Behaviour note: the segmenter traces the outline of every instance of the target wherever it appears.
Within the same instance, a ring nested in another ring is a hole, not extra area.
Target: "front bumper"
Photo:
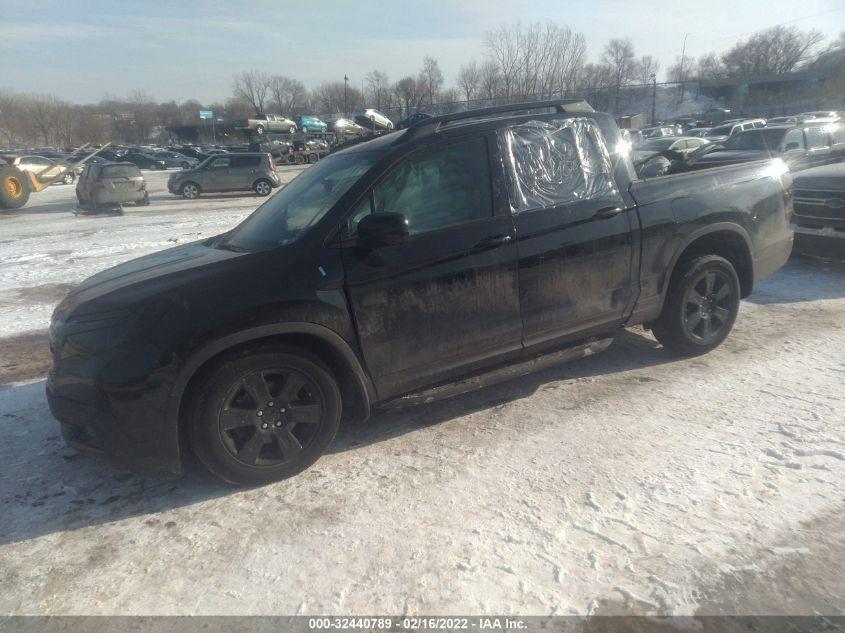
[[[796,225],[792,227],[795,233],[795,251],[805,255],[845,259],[845,229],[839,229],[834,227],[814,228]]]
[[[46,394],[51,413],[61,424],[61,431],[68,445],[77,449],[104,455],[115,468],[150,474],[180,474],[181,468],[178,423],[167,416],[167,403],[173,377],[165,368],[155,368],[158,352],[147,343],[135,341],[95,356],[63,349],[52,340],[51,347],[54,353],[53,364],[46,385]]]

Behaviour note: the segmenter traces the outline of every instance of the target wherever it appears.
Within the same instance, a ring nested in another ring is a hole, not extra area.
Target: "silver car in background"
[[[355,122],[367,129],[394,130],[394,124],[388,117],[377,110],[371,108],[360,111],[355,114]]]

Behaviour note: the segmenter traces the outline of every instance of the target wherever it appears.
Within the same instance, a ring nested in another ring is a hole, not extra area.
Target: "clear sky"
[[[0,89],[51,94],[79,103],[97,102],[107,94],[120,97],[139,89],[160,100],[196,98],[205,102],[224,99],[231,94],[231,78],[234,72],[255,68],[299,78],[309,87],[347,75],[357,87],[369,70],[376,68],[387,72],[391,80],[417,71],[425,54],[437,58],[450,86],[461,64],[473,57],[482,60],[484,34],[502,24],[546,20],[566,24],[585,35],[590,60],[598,60],[605,43],[612,37],[631,38],[637,54],[657,55],[664,71],[680,54],[686,33],[688,56],[723,50],[755,30],[778,24],[818,29],[832,38],[845,28],[845,0],[676,0],[672,2],[638,2],[634,0],[361,0],[264,1],[156,0],[0,0],[0,56],[3,60]]]

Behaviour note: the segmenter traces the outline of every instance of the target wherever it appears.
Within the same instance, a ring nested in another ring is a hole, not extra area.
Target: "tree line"
[[[452,85],[447,85],[437,59],[426,55],[417,71],[392,81],[384,71],[374,68],[362,80],[325,82],[309,90],[301,80],[259,69],[243,71],[233,77],[231,96],[223,102],[201,103],[196,100],[157,102],[141,90],[124,97],[106,97],[97,104],[75,105],[51,95],[0,93],[0,145],[68,145],[83,142],[101,143],[107,141],[140,142],[150,138],[161,126],[198,125],[198,110],[207,109],[229,122],[256,113],[274,113],[292,117],[299,114],[338,115],[372,107],[397,119],[419,110],[443,113],[473,105],[561,96],[580,96],[591,102],[595,108],[619,113],[625,102],[648,94],[650,84],[657,80],[661,66],[653,55],[637,55],[630,39],[612,39],[604,46],[599,62],[587,61],[585,36],[565,25],[543,22],[527,25],[504,25],[485,35],[483,58],[469,60],[461,66]],[[820,32],[793,27],[777,26],[757,32],[721,54],[713,52],[697,57],[681,56],[667,69],[666,78],[673,83],[723,78],[776,75],[822,67],[833,73],[832,89],[845,83],[845,33],[826,47]]]

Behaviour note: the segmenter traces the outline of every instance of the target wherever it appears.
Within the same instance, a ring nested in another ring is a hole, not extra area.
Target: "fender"
[[[749,264],[751,267],[751,279],[754,280],[754,259],[751,239],[749,234],[741,225],[731,222],[720,222],[701,227],[684,236],[679,248],[674,253],[668,267],[669,274],[661,291],[661,306],[668,290],[669,281],[682,254],[693,242],[706,235],[718,232],[731,232],[737,235],[743,240],[749,259]]]
[[[177,424],[182,398],[190,380],[204,363],[221,352],[247,342],[281,334],[306,334],[320,338],[338,352],[351,369],[356,379],[360,393],[364,396],[363,401],[365,412],[368,418],[371,403],[378,400],[377,390],[352,349],[344,339],[332,330],[322,325],[306,322],[287,322],[254,327],[220,338],[196,350],[189,358],[180,371],[169,394],[167,408],[168,419]]]

